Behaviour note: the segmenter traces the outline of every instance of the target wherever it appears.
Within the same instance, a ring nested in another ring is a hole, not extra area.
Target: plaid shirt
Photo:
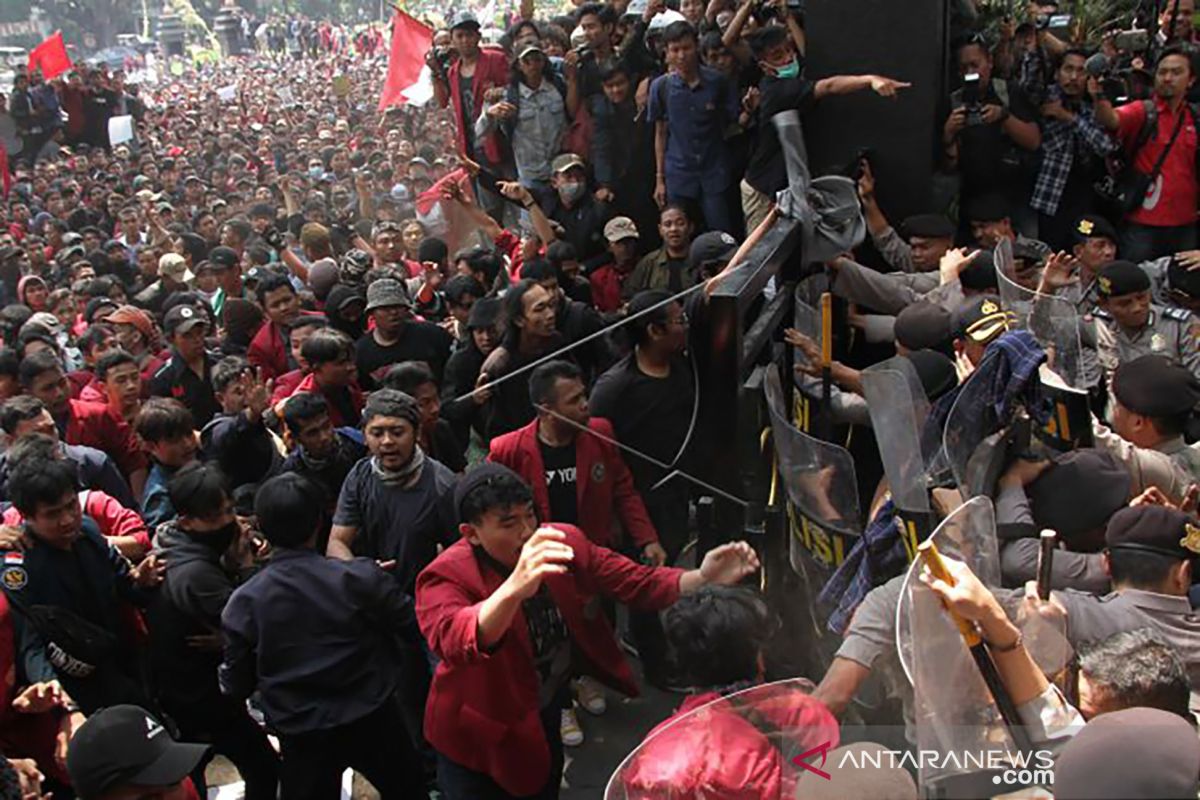
[[[1070,122],[1046,118],[1042,122],[1041,166],[1035,184],[1030,203],[1032,208],[1048,215],[1055,214],[1076,158],[1092,154],[1103,157],[1115,151],[1118,145],[1096,121],[1091,105],[1084,105],[1076,114],[1074,120]],[[1060,87],[1056,84],[1049,89],[1047,100],[1065,102],[1065,97]]]
[[[817,601],[827,607],[832,605],[833,609],[827,622],[827,629],[841,636],[848,626],[857,607],[871,590],[903,572],[908,562],[906,552],[900,536],[895,506],[890,497],[880,508],[841,564],[822,589]]]

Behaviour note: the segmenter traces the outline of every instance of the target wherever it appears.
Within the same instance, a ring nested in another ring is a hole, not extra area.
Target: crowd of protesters
[[[214,754],[231,760],[250,798],[333,798],[348,767],[388,798],[558,798],[566,759],[615,691],[691,692],[677,715],[772,677],[762,656],[775,633],[771,610],[750,586],[760,555],[728,530],[687,569],[678,563],[696,534],[697,411],[709,338],[709,297],[784,213],[775,200],[792,185],[776,115],[856,92],[907,103],[903,76],[806,74],[804,15],[786,1],[580,4],[570,14],[535,17],[530,3],[494,42],[471,10],[451,10],[426,53],[429,102],[375,110],[389,62],[385,34],[323,21],[246,18],[247,53],[133,85],[122,72],[84,65],[52,80],[21,73],[1,107],[11,174],[0,210],[0,548],[0,743],[9,795],[197,797]],[[1093,446],[1004,464],[994,490],[1002,581],[986,587],[960,562],[927,583],[983,639],[1024,722],[1057,753],[1061,796],[1195,796],[1200,782],[1200,629],[1188,598],[1200,549],[1199,484],[1200,300],[1195,56],[1192,0],[1170,0],[1149,51],[1131,53],[1104,39],[1105,75],[1125,74],[1128,100],[1092,69],[1094,54],[1030,22],[1000,28],[998,41],[958,30],[953,52],[962,86],[947,99],[941,168],[957,177],[954,203],[892,224],[869,162],[858,165],[856,193],[869,242],[805,273],[846,305],[853,336],[871,344],[825,366],[820,342],[791,329],[796,389],[827,405],[839,424],[873,426],[861,370],[891,354],[905,358],[942,423],[952,403],[999,411],[1036,395],[1038,368],[1063,371],[1066,353],[1033,336],[1047,302],[1068,310],[1042,327],[1069,331],[1082,367],[1065,381],[1089,397]],[[866,512],[875,525],[844,563],[863,565],[833,592],[842,644],[813,689],[782,717],[807,746],[839,742],[839,725],[872,673],[882,673],[912,722],[913,691],[899,675],[895,620],[903,579],[903,545],[882,517],[886,479]],[[630,797],[823,796],[821,786],[774,784],[781,766],[763,731],[726,723],[677,728],[629,778]],[[1037,572],[1038,530],[1059,531],[1050,599],[1027,597],[1083,654],[1074,692],[1046,679],[1008,616]],[[894,769],[868,779],[839,773],[839,797],[916,797],[909,773]],[[1008,307],[1022,289],[1034,312],[1019,322]],[[119,117],[131,118],[131,134],[112,139]]]

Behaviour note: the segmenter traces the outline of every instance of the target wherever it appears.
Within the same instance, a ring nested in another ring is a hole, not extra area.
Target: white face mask
[[[558,191],[560,197],[565,203],[572,204],[581,198],[586,188],[582,182],[571,181],[559,184]]]

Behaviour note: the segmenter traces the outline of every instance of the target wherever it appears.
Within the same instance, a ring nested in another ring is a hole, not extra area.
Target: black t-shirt
[[[377,343],[372,332],[368,331],[356,342],[356,355],[359,383],[365,388],[375,389],[388,370],[394,364],[406,361],[419,361],[427,363],[440,385],[445,365],[454,344],[452,335],[438,325],[421,321],[409,321],[404,324],[398,342],[385,347]]]
[[[1015,146],[1004,132],[1002,122],[988,124],[967,125],[959,134],[959,167],[964,188],[970,193],[1008,189],[1016,174],[1010,157]],[[1008,103],[1003,102],[996,88],[998,78],[990,82],[980,101],[981,106],[994,105],[1005,106],[1011,115],[1023,121],[1035,120],[1037,112],[1025,93],[1014,81],[1005,81]],[[961,94],[957,92],[952,96],[951,110],[961,105]]]
[[[539,446],[543,460],[550,505],[551,521],[572,524],[577,524],[577,487],[576,452],[574,443],[559,447],[552,447],[539,439]]]
[[[787,175],[783,153],[776,130],[770,119],[777,113],[795,109],[804,114],[815,105],[815,84],[803,78],[779,78],[768,74],[759,82],[760,100],[757,112],[758,126],[744,179],[756,190],[772,197],[787,186]]]

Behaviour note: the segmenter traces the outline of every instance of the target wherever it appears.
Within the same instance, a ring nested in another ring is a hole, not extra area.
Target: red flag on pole
[[[423,104],[431,93],[431,86],[427,91],[421,84],[429,82],[428,72],[424,58],[431,45],[433,31],[397,7],[393,18],[388,71],[378,108],[382,110],[392,105],[411,103]]]
[[[50,80],[68,70],[71,66],[71,61],[67,52],[61,31],[57,31],[30,52],[28,59],[28,69],[30,73],[40,70],[44,80]]]

